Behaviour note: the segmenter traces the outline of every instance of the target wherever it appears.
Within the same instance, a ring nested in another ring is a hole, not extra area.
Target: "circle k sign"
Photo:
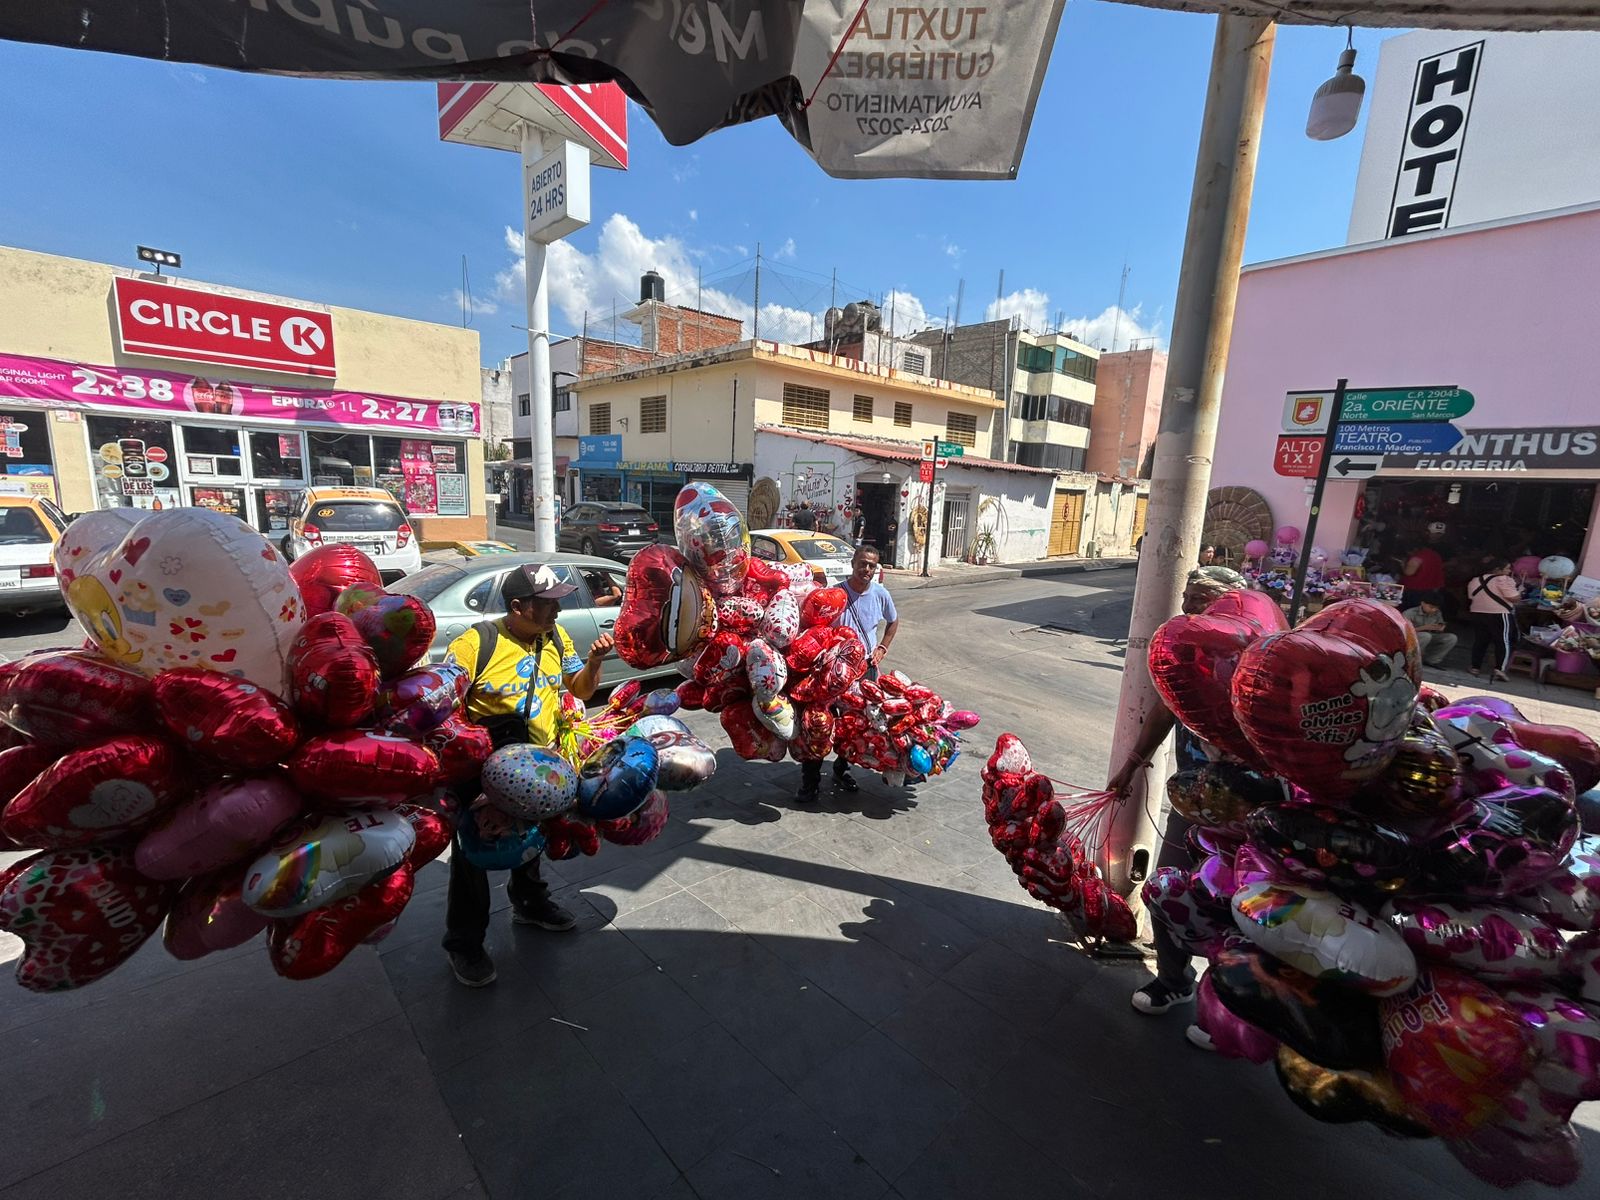
[[[114,282],[118,335],[123,352],[130,354],[330,378],[337,376],[331,314],[227,294],[198,290],[150,280],[118,277]]]

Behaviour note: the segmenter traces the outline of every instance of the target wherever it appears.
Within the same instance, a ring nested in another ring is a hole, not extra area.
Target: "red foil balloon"
[[[64,755],[20,792],[5,809],[0,831],[19,845],[48,849],[60,849],[111,841],[151,823],[188,794],[188,782],[180,755],[165,740],[145,735],[125,735]]]
[[[706,706],[707,690],[705,685],[693,680],[686,680],[677,686],[676,693],[681,708],[690,711],[703,710]]]
[[[1237,618],[1246,622],[1258,636],[1288,630],[1289,624],[1283,610],[1272,596],[1264,592],[1240,589],[1228,592],[1209,603],[1204,610],[1204,615]]]
[[[720,715],[720,721],[736,753],[743,759],[754,761],[770,759],[774,750],[783,751],[785,744],[760,721],[748,703],[740,703],[723,709]]]
[[[703,645],[694,659],[694,681],[709,689],[723,686],[745,675],[746,640],[736,633],[719,629]]]
[[[455,714],[429,732],[422,739],[423,745],[434,753],[439,763],[439,782],[452,785],[471,782],[481,776],[482,766],[493,750],[492,740],[487,729],[469,721],[462,714]]]
[[[745,595],[754,599],[764,606],[774,594],[789,587],[789,576],[775,564],[752,556],[748,563],[743,590]]]
[[[1232,688],[1234,715],[1250,743],[1277,773],[1320,799],[1347,798],[1388,768],[1413,718],[1417,685],[1412,660],[1416,640],[1409,626],[1397,631],[1389,619],[1401,620],[1382,605],[1371,604],[1389,617],[1367,618],[1364,601],[1345,601],[1324,610],[1294,630],[1266,637],[1242,652]],[[1321,617],[1344,609],[1342,621],[1315,625]],[[1328,632],[1328,624],[1338,624],[1346,633]],[[1370,640],[1387,638],[1375,649]]]
[[[248,908],[241,898],[242,871],[231,870],[191,880],[183,885],[167,918],[163,936],[164,947],[175,959],[191,960],[248,942],[268,926],[268,919]]]
[[[345,807],[364,805],[391,806],[431,790],[438,780],[439,764],[430,749],[406,739],[367,730],[345,730],[308,740],[287,764],[290,777],[305,794]]]
[[[1244,651],[1260,637],[1258,630],[1241,616],[1210,615],[1181,615],[1164,622],[1151,637],[1149,653],[1150,675],[1168,708],[1189,730],[1253,768],[1263,767],[1261,757],[1242,732],[1232,710],[1231,690]]]
[[[391,872],[371,882],[354,895],[296,918],[274,921],[268,936],[269,956],[275,971],[284,978],[295,980],[313,979],[332,970],[358,945],[398,917],[413,895],[414,875],[411,866],[403,864]]]
[[[410,595],[388,595],[353,612],[351,619],[357,630],[376,657],[381,674],[386,680],[405,673],[426,654],[435,636],[436,624],[432,611],[422,600]]]
[[[349,616],[363,608],[376,603],[390,594],[379,584],[360,582],[349,585],[340,591],[335,600],[333,612]]]
[[[301,732],[292,710],[283,700],[256,685],[242,679],[199,668],[178,668],[162,671],[153,681],[156,708],[162,724],[184,745],[239,770],[256,770],[281,761],[296,746]]]
[[[858,634],[852,629],[845,627],[811,631],[824,635],[822,647],[813,658],[804,678],[792,684],[789,695],[797,702],[807,704],[826,704],[841,695],[865,676],[868,664],[866,649]]]
[[[145,676],[113,664],[93,652],[61,651],[28,656],[0,676],[0,721],[42,744],[72,747],[118,733],[142,732],[154,727],[152,681]]]
[[[28,946],[16,969],[17,982],[29,991],[61,991],[79,987],[103,977],[132,956],[161,923],[175,892],[170,885],[153,882],[138,874],[129,849],[99,846],[39,853],[14,864],[0,875],[0,929],[19,937]]]
[[[290,564],[289,574],[299,588],[308,617],[334,611],[336,599],[345,588],[359,584],[375,589],[382,589],[381,574],[373,561],[357,548],[347,543],[333,543],[315,548]]]
[[[327,613],[309,620],[291,645],[289,656],[291,701],[299,714],[319,725],[338,728],[359,724],[371,716],[377,704],[380,676],[377,659],[349,618],[337,613]]]
[[[640,551],[630,560],[624,597],[614,630],[618,655],[636,669],[654,667],[687,656],[716,631],[716,609],[710,592],[677,549],[655,544]]]
[[[800,622],[802,630],[831,625],[845,612],[848,599],[842,587],[817,588],[802,599],[800,607]]]
[[[653,790],[643,807],[626,817],[596,822],[596,827],[604,840],[621,845],[640,845],[645,844],[657,837],[665,827],[669,816],[669,801],[665,793],[659,790]]]
[[[1526,1078],[1533,1063],[1533,1047],[1515,1009],[1492,989],[1460,971],[1436,966],[1424,967],[1410,991],[1379,1000],[1385,1061],[1402,1097],[1434,1133],[1447,1138],[1463,1137],[1496,1119],[1502,1101]]]
[[[438,857],[450,843],[453,831],[450,819],[434,809],[420,804],[402,804],[395,811],[409,823],[415,832],[416,840],[406,860],[413,870],[418,870]]]
[[[798,728],[797,735],[790,745],[790,752],[797,761],[821,761],[831,753],[834,742],[834,716],[825,706],[805,707],[799,711],[797,724]]]
[[[1350,640],[1376,655],[1392,653],[1398,643],[1406,658],[1407,672],[1414,681],[1419,678],[1420,660],[1414,628],[1403,617],[1397,609],[1374,600],[1354,599],[1334,603],[1301,622],[1297,629],[1321,632]]]
[[[1508,727],[1518,745],[1552,759],[1560,764],[1572,777],[1577,793],[1581,794],[1600,784],[1600,744],[1583,732],[1569,727],[1534,723],[1511,718]]]

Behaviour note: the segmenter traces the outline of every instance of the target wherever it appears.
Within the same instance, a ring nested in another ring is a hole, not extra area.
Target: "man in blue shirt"
[[[879,570],[879,553],[874,547],[863,545],[857,549],[852,561],[852,573],[844,583],[847,607],[833,625],[853,629],[860,637],[868,652],[868,678],[876,679],[879,665],[898,631],[898,615],[890,592],[875,580]],[[803,803],[813,803],[818,800],[822,764],[819,760],[802,762],[802,783],[796,799]],[[843,757],[837,757],[833,767],[835,789],[842,792],[853,793],[860,789]],[[880,623],[883,627],[880,641]]]

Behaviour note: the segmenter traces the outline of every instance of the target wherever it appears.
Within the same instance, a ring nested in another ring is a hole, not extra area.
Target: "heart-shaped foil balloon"
[[[245,871],[242,892],[244,902],[261,915],[276,918],[295,917],[353,895],[373,879],[401,864],[414,846],[417,833],[404,816],[391,810],[358,809],[326,817],[311,816],[285,830]]]
[[[126,735],[65,754],[27,785],[5,808],[0,831],[20,846],[56,849],[110,841],[147,826],[189,795],[190,781],[181,755],[164,739],[143,735]]]
[[[716,608],[709,588],[676,549],[654,544],[638,552],[630,561],[623,601],[614,630],[618,655],[636,670],[659,666],[691,654],[717,630]]]
[[[1245,650],[1261,636],[1258,628],[1242,616],[1204,614],[1180,615],[1163,623],[1151,638],[1149,657],[1150,675],[1167,706],[1180,722],[1203,739],[1253,767],[1262,767],[1263,760],[1241,731],[1233,711],[1231,697],[1234,678]]]
[[[399,916],[414,893],[414,875],[410,865],[403,863],[394,870],[367,884],[356,894],[293,919],[274,922],[268,933],[269,957],[275,971],[284,978],[296,980],[311,979],[327,973],[344,960],[352,950]]]
[[[333,611],[337,597],[346,588],[359,583],[378,590],[382,587],[381,573],[371,559],[356,547],[347,543],[333,543],[316,547],[290,564],[289,571],[300,591],[308,617]]]
[[[288,704],[277,696],[248,681],[194,668],[181,668],[162,672],[154,681],[155,706],[164,727],[185,747],[199,752],[235,770],[256,770],[283,760],[300,740],[300,726]]]
[[[203,508],[171,508],[143,515],[115,543],[91,553],[79,539],[63,537],[54,554],[56,568],[68,606],[106,657],[149,676],[172,667],[199,667],[243,678],[279,695],[287,692],[287,649],[305,616],[303,600],[283,558],[262,535],[236,518]]]

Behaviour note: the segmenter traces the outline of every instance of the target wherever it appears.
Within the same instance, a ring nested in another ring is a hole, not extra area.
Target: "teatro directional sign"
[[[1466,416],[1475,407],[1473,394],[1453,385],[1432,387],[1346,390],[1340,420],[1344,423],[1447,422]]]
[[[1396,423],[1369,422],[1339,425],[1335,447],[1335,454],[1418,455],[1448,453],[1462,440],[1462,432],[1454,426],[1443,422],[1407,422],[1403,420]]]

